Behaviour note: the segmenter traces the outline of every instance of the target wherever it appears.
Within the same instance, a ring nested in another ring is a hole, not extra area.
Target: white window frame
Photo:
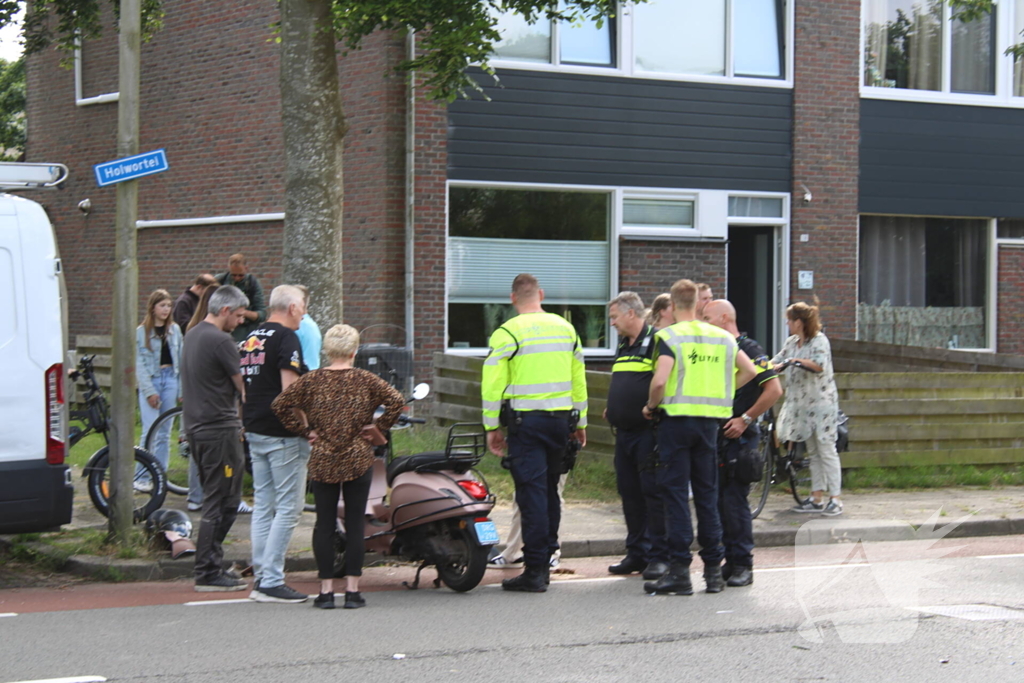
[[[777,273],[782,285],[779,295],[780,304],[788,301],[789,291],[790,243],[789,245],[791,194],[782,192],[731,191],[685,188],[675,189],[602,185],[560,184],[490,181],[447,180],[445,196],[445,266],[444,307],[445,353],[462,356],[481,357],[487,354],[487,348],[457,348],[448,346],[449,310],[448,284],[450,277],[447,257],[449,242],[449,190],[453,187],[488,188],[603,193],[611,194],[609,243],[610,253],[609,301],[619,292],[620,252],[619,245],[622,240],[633,239],[648,241],[691,241],[726,245],[729,225],[780,226],[781,247]],[[694,200],[694,230],[685,229],[686,235],[673,236],[664,234],[666,229],[657,229],[654,234],[627,233],[623,225],[623,200],[628,199],[653,199]],[[783,217],[752,217],[730,218],[728,214],[728,200],[729,196],[780,198],[783,202]],[[613,357],[618,344],[618,337],[615,328],[609,325],[606,347],[584,348],[585,358],[602,359]]]
[[[632,2],[621,2],[616,18],[616,42],[614,46],[616,66],[604,67],[564,64],[559,63],[560,49],[557,26],[552,29],[552,59],[550,63],[532,62],[495,58],[489,59],[489,65],[499,71],[503,69],[568,73],[673,81],[740,85],[789,89],[793,89],[795,0],[784,0],[783,18],[786,23],[784,32],[785,42],[782,63],[784,79],[732,76],[733,60],[731,43],[733,0],[728,0],[726,23],[726,64],[727,74],[723,76],[653,72],[638,70],[634,68],[633,25]]]
[[[995,4],[996,35],[995,58],[995,94],[987,95],[948,92],[951,85],[951,58],[952,32],[949,28],[951,9],[948,3],[943,0],[943,22],[941,91],[932,91],[878,87],[864,85],[865,47],[867,21],[866,0],[861,1],[860,59],[858,75],[860,86],[860,95],[865,98],[885,100],[1012,108],[1024,108],[1024,96],[1013,96],[1013,56],[1003,54],[1007,48],[1024,40],[1024,36],[1015,36],[1014,31],[1014,1],[1004,0]]]
[[[446,185],[445,200],[445,260],[444,315],[445,353],[453,355],[476,357],[485,357],[489,349],[482,347],[456,348],[448,346],[449,314],[449,287],[450,275],[448,262],[450,206],[450,188],[454,187],[538,190],[568,192],[585,192],[595,194],[611,194],[608,237],[610,273],[608,302],[613,297],[618,288],[619,255],[617,233],[617,229],[621,222],[621,200],[615,193],[617,188],[609,186],[531,183],[476,181],[448,180]],[[609,333],[606,337],[606,347],[583,348],[584,358],[605,358],[613,356],[618,342],[615,328],[608,324]]]
[[[119,101],[119,92],[112,92],[90,97],[84,97],[83,88],[82,61],[83,62],[81,41],[80,37],[76,37],[75,41],[74,58],[74,77],[75,99],[76,106],[80,107],[98,104],[110,103]]]
[[[997,337],[998,301],[998,250],[1000,245],[1004,243],[1024,245],[1024,239],[997,239],[997,219],[979,216],[942,216],[926,214],[906,214],[858,213],[857,283],[858,293],[856,302],[859,307],[860,267],[859,269],[861,219],[865,216],[884,216],[906,218],[934,218],[964,220],[984,220],[988,222],[988,238],[986,279],[987,283],[985,300],[986,318],[985,324],[986,328],[987,346],[982,348],[960,347],[954,350],[989,353],[996,353],[998,341]],[[859,340],[859,316],[858,314],[855,332]]]

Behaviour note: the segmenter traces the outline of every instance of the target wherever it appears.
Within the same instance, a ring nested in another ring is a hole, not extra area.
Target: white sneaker
[[[245,501],[243,499],[239,504],[237,512],[240,514],[253,514],[253,507]]]
[[[134,480],[133,487],[136,492],[145,493],[153,493],[154,485],[151,479],[147,479],[143,480]]]
[[[830,500],[821,513],[827,516],[837,516],[843,513],[843,504],[835,499],[830,499]]]
[[[187,505],[187,509],[190,511],[201,511],[203,505],[200,503],[189,502]]]
[[[550,569],[554,569],[558,567],[560,563],[560,558],[557,556],[551,556],[550,561],[549,559]]]

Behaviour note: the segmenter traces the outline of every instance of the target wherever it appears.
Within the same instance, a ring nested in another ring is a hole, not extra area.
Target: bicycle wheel
[[[787,469],[792,494],[796,502],[800,504],[810,498],[812,490],[810,472],[805,445],[801,442],[790,445]]]
[[[191,459],[189,445],[182,428],[182,408],[179,406],[166,411],[155,420],[145,438],[144,449],[151,454],[155,452],[156,442],[161,430],[165,430],[167,434],[169,454],[166,471],[167,491],[179,495],[186,495],[188,491],[188,472]]]
[[[135,470],[133,481],[133,520],[137,523],[146,519],[153,512],[161,507],[165,499],[167,491],[165,474],[163,469],[153,456],[137,446],[134,450]],[[87,481],[88,492],[95,507],[105,516],[109,516],[110,475],[109,470],[109,446],[105,446],[94,456],[95,460],[89,469]]]
[[[757,517],[764,508],[767,500],[771,485],[775,466],[775,447],[773,442],[774,434],[768,430],[764,430],[761,436],[760,451],[764,460],[762,477],[751,485],[748,495],[748,501],[750,505],[752,519]]]

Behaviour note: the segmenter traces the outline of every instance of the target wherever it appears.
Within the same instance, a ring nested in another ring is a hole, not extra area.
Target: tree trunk
[[[283,281],[290,284],[303,284],[310,288],[310,313],[324,330],[342,320],[342,223],[343,211],[342,150],[346,127],[339,87],[335,39],[330,20],[331,0],[281,0],[281,68],[280,79],[285,157],[285,211]]]

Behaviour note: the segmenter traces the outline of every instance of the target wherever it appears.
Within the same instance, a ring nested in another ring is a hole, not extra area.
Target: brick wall
[[[997,326],[997,353],[1024,355],[1024,248],[1005,245],[998,247]]]
[[[658,294],[669,291],[672,283],[681,278],[688,278],[696,282],[707,282],[716,296],[725,296],[726,252],[725,245],[693,242],[624,240],[620,242],[619,253],[620,269],[618,290],[623,291],[635,291],[648,306]]]
[[[795,59],[792,239],[791,248],[791,301],[812,300],[815,295],[821,300],[821,314],[829,335],[850,338],[855,337],[857,285],[859,133],[859,72],[860,0],[823,0],[795,4]],[[797,272],[801,270],[814,270],[814,290],[797,290]],[[805,204],[802,184],[811,191],[814,200]],[[802,234],[808,235],[808,242],[799,241]]]
[[[173,219],[283,212],[283,145],[280,120],[278,51],[270,26],[278,17],[273,0],[227,0],[219,3],[178,3],[168,9],[163,28],[142,49],[140,149],[166,148],[171,170],[140,181],[140,220]],[[340,81],[349,127],[345,148],[344,276],[346,320],[359,328],[382,323],[404,326],[404,79],[386,74],[404,52],[401,37],[380,33],[369,38],[362,49],[340,60]],[[28,160],[65,162],[72,173],[61,192],[33,196],[46,206],[57,230],[69,287],[71,334],[109,332],[115,189],[95,187],[91,165],[116,158],[116,104],[75,107],[73,71],[58,68],[59,55],[49,50],[28,59]],[[268,293],[281,279],[282,222],[144,229],[139,232],[139,312],[149,291],[159,286],[179,294],[201,270],[225,271],[227,255],[241,250]],[[83,61],[83,95],[88,97],[117,90],[116,34],[108,30],[102,38],[85,43]],[[75,206],[83,199],[90,198],[93,211],[84,217]]]

